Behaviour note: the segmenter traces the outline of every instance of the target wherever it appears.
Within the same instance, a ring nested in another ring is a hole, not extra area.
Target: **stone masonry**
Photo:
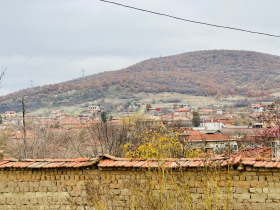
[[[121,158],[115,158],[111,156],[105,156],[97,160],[87,159],[83,161],[71,160],[65,161],[62,165],[55,167],[49,167],[43,165],[42,161],[30,160],[24,162],[12,160],[0,161],[0,209],[92,209],[103,206],[106,209],[131,209],[133,204],[134,209],[143,207],[147,201],[140,194],[140,199],[136,195],[140,189],[146,189],[146,185],[150,185],[147,179],[147,171],[154,167],[156,171],[151,173],[158,174],[155,164],[150,166],[148,161],[142,160],[138,161]],[[229,171],[227,167],[221,167],[215,177],[217,177],[217,184],[219,191],[217,197],[218,201],[223,207],[227,194],[230,200],[229,209],[280,209],[280,168],[277,167],[279,160],[244,160],[240,159],[237,161],[233,161]],[[205,185],[207,178],[205,168],[198,159],[178,160],[173,160],[164,165],[176,180],[181,179],[180,192],[185,191],[189,193],[191,201],[191,208],[196,209],[205,209],[206,204],[207,192]],[[59,163],[64,160],[46,160],[47,164]],[[160,191],[161,185],[153,185],[155,194]],[[189,166],[183,165],[182,161],[188,161]],[[66,167],[65,162],[76,166]],[[181,162],[181,168],[174,167]],[[186,209],[180,204],[178,204],[180,209]],[[159,180],[152,178],[154,184]],[[38,161],[41,164],[35,166]],[[93,164],[88,164],[91,160]],[[214,160],[222,162],[223,160]],[[29,167],[23,165],[28,165],[29,161]]]

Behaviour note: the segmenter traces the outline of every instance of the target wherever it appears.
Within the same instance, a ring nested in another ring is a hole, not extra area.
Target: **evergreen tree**
[[[193,112],[193,116],[192,123],[194,127],[199,127],[200,123],[200,117],[198,112]]]

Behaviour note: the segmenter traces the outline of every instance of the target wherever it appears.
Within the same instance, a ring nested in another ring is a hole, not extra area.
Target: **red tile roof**
[[[18,131],[14,131],[11,133],[12,139],[23,139],[24,137],[24,132],[22,131],[16,130]],[[27,130],[26,133],[26,138],[29,139],[34,139],[36,136],[35,132],[31,130]]]
[[[222,134],[208,134],[198,131],[194,130],[190,130],[186,132],[188,133],[184,133],[182,134],[188,136],[185,138],[189,141],[202,141],[220,140],[218,141],[224,140],[228,140],[232,139],[227,136]]]
[[[214,110],[212,109],[204,108],[197,111],[200,112],[204,112],[209,113],[210,112],[214,112]]]
[[[176,112],[190,112],[190,110],[186,108],[180,108],[176,110],[174,111]]]
[[[262,147],[258,148],[246,148],[236,153],[234,153],[234,156],[242,156],[242,158],[258,158],[256,159],[263,158],[271,158],[271,147]]]
[[[5,114],[16,114],[16,111],[6,111]]]
[[[261,167],[276,168],[280,167],[280,158],[274,158],[276,159],[257,157],[251,158],[242,156],[242,154],[238,154],[229,158],[221,156],[212,157],[208,158],[184,158],[178,159],[172,158],[159,161],[156,159],[152,159],[148,160],[139,158],[137,159],[121,158],[117,158],[113,156],[108,155],[98,158],[88,158],[66,159],[31,159],[19,160],[11,158],[10,159],[6,159],[0,162],[0,168],[28,168],[32,169],[41,168],[80,168],[92,166],[97,166],[101,168],[147,168],[149,167],[156,168],[161,166],[169,168],[178,168],[197,167],[201,167],[213,164],[222,166],[233,165],[237,165],[241,164],[250,166],[255,167]]]
[[[60,120],[60,124],[65,125],[79,125],[80,123],[80,122],[77,118],[71,117],[67,118],[63,118]]]
[[[261,104],[252,104],[248,107],[253,108],[259,108],[264,106]]]
[[[66,168],[73,167],[84,167],[96,165],[97,163],[100,159],[98,158],[87,158],[67,159],[30,159],[20,160],[9,158],[11,159],[6,159],[0,162],[0,168],[59,168],[68,167]]]

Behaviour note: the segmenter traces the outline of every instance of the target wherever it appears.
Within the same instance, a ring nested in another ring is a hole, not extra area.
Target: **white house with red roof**
[[[180,108],[176,110],[175,110],[174,114],[175,118],[181,118],[179,119],[185,118],[189,118],[190,116],[190,112],[192,111],[186,108]]]
[[[6,111],[5,114],[6,119],[7,118],[11,118],[17,116],[17,115],[16,111]]]
[[[61,115],[62,114],[61,111],[57,110],[55,110],[51,112],[50,115],[51,118],[59,118]]]
[[[264,111],[264,108],[262,104],[261,103],[259,104],[252,104],[249,106],[248,107],[253,109],[255,111],[253,112],[260,113]]]
[[[187,130],[180,134],[180,138],[187,142],[191,143],[195,148],[199,148],[204,150],[207,152],[223,153],[225,150],[230,149],[234,151],[238,151],[238,147],[237,140],[238,139],[230,137],[226,135],[214,133],[210,134],[195,130]]]

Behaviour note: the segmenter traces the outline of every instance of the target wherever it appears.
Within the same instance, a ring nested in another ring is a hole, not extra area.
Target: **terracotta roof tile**
[[[164,167],[172,168],[201,167],[214,164],[214,165],[227,166],[228,164],[233,165],[239,165],[240,163],[254,167],[280,168],[280,159],[275,158],[273,159],[269,158],[251,157],[244,157],[240,155],[237,155],[230,158],[222,157],[215,158],[211,157],[207,158],[184,158],[178,159],[174,158],[166,159],[159,161],[156,159],[151,159],[147,160],[139,158],[137,159],[121,158],[117,158],[113,156],[108,155],[98,158],[88,158],[66,159],[28,159],[22,160],[10,159],[6,159],[0,162],[0,168],[30,168],[34,169],[43,168],[52,168],[71,167],[75,168],[92,166],[105,167],[141,168],[146,168],[150,167],[154,168],[163,166]]]
[[[75,168],[83,166],[85,163],[86,162],[77,162],[77,164],[73,166]]]
[[[10,161],[7,160],[0,162],[0,166],[5,164],[9,162]]]
[[[254,160],[246,160],[246,159],[241,162],[245,165],[253,165],[257,162]]]
[[[52,162],[50,163],[49,163],[43,166],[43,168],[54,168],[60,166],[66,162]]]
[[[203,161],[192,161],[189,165],[189,167],[197,167],[201,166],[202,162]]]
[[[104,166],[108,167],[112,167],[119,163],[119,161],[111,160]]]
[[[268,167],[273,168],[277,167],[278,162],[274,162],[270,161],[271,162],[266,162],[265,167]]]
[[[138,163],[136,163],[132,166],[135,167],[140,167],[145,164],[145,161],[138,161]]]
[[[125,167],[132,167],[140,161],[129,161],[131,162],[127,162],[124,166]]]
[[[125,164],[131,162],[129,161],[115,161],[118,163],[113,166],[117,167],[121,167],[125,165]]]
[[[101,167],[106,167],[106,166],[109,162],[113,162],[113,161],[109,159],[104,159],[106,160],[101,160],[101,162],[99,162],[98,166]]]
[[[256,161],[256,164],[255,162],[254,167],[265,167],[266,161]]]

